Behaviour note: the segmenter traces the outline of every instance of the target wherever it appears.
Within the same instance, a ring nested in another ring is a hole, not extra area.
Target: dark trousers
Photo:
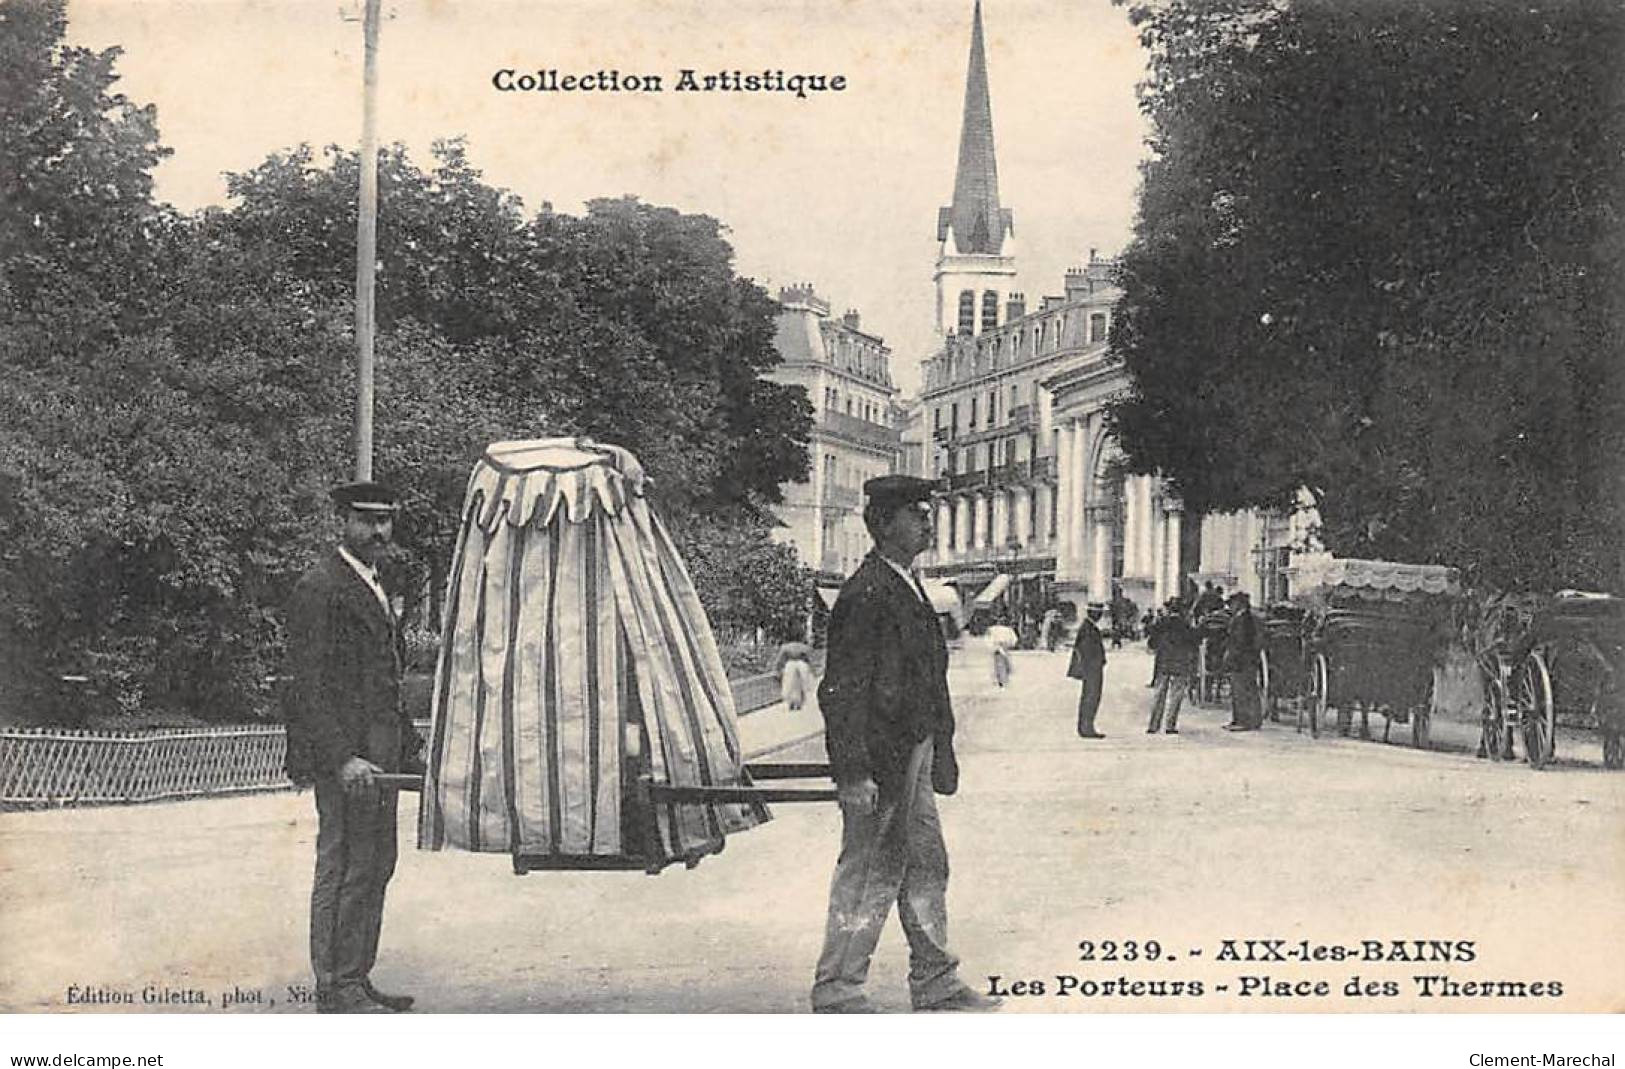
[[[1251,728],[1261,727],[1262,721],[1261,697],[1257,672],[1251,669],[1244,671],[1233,671],[1229,673],[1232,701],[1232,723],[1239,726]]]
[[[1166,712],[1166,731],[1173,732],[1177,730],[1177,719],[1188,689],[1189,679],[1187,675],[1166,672],[1159,676],[1151,709],[1148,731],[1153,733],[1163,730],[1164,716]]]
[[[1095,720],[1101,699],[1103,687],[1103,667],[1088,670],[1086,675],[1081,679],[1077,729],[1080,736],[1096,733]]]
[[[376,959],[386,887],[394,871],[397,855],[397,791],[383,789],[370,799],[347,797],[337,778],[323,778],[315,786],[318,826],[315,873],[311,897],[310,951],[319,994],[327,994],[365,981]]]
[[[894,901],[910,950],[909,987],[914,1007],[942,1002],[963,986],[957,975],[958,960],[947,948],[946,894],[948,861],[932,785],[932,741],[926,740],[912,752],[906,776],[895,793],[882,794],[872,812],[861,813],[842,808],[842,843],[831,886],[823,949],[817,965],[811,1002],[817,1009],[861,998],[874,949]]]

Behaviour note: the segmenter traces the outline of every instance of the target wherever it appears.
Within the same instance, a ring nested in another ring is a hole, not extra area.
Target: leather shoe
[[[1102,733],[1096,732],[1089,732],[1085,733],[1079,733],[1079,738],[1094,739],[1100,739],[1106,736]]]
[[[366,996],[374,1002],[393,1012],[405,1012],[410,1010],[416,1001],[412,995],[400,995],[384,993],[373,987],[370,981],[364,981],[363,985]]]
[[[820,1014],[871,1014],[877,1012],[865,996],[860,996],[835,1003],[822,1005],[814,1004],[811,1011]]]
[[[318,998],[317,1012],[323,1014],[362,1014],[391,1012],[387,1007],[369,997],[365,986],[353,984],[337,989]]]
[[[968,987],[963,987],[947,998],[930,1004],[915,1007],[916,1012],[989,1012],[999,1010],[1003,1004],[1003,999],[999,997],[984,995]]]
[[[1166,729],[1166,734],[1179,734],[1179,729],[1170,727]]]

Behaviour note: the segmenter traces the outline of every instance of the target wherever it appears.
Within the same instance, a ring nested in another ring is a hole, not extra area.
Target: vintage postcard
[[[279,720],[244,726],[3,723],[8,796],[0,823],[0,1009],[13,1014],[300,1015],[328,1009],[437,1014],[789,1014],[820,1010],[997,1009],[1001,1015],[1610,1014],[1625,1008],[1625,774],[1617,770],[1620,616],[1610,598],[1553,608],[1492,684],[1429,651],[1461,578],[1447,567],[1390,570],[1308,554],[1300,517],[1188,512],[1160,480],[1120,467],[1104,415],[1129,382],[1106,348],[1120,291],[1113,267],[1133,239],[1152,124],[1136,101],[1150,61],[1128,9],[1105,0],[765,0],[383,1],[375,28],[375,136],[393,157],[378,192],[380,469],[406,457],[391,374],[448,375],[493,320],[525,321],[563,422],[480,419],[449,385],[413,434],[437,444],[436,421],[506,445],[467,452],[468,495],[438,505],[445,554],[402,600],[355,557],[334,556],[306,594],[408,633],[408,699],[425,743],[421,765],[315,738],[316,790],[284,784]],[[119,50],[110,91],[156,111],[150,197],[231,230],[249,205],[313,261],[331,255],[328,186],[300,176],[352,165],[364,126],[366,0],[66,0],[62,45]],[[791,633],[705,617],[717,564],[643,487],[689,470],[647,443],[733,442],[744,457],[777,426],[707,423],[717,390],[647,378],[629,333],[699,353],[751,297],[699,314],[714,285],[634,288],[683,257],[756,283],[781,363],[766,377],[808,391],[807,468],[768,509],[810,584]],[[569,269],[496,290],[505,246],[470,239],[477,189],[494,190]],[[410,784],[357,819],[343,788],[352,757]],[[308,682],[332,620],[276,611]],[[1524,659],[1565,642],[1594,652],[1579,684]],[[299,700],[366,703],[359,659]],[[1551,1055],[1609,1060],[1476,1064],[1611,1064],[1618,1047],[1578,1032]],[[399,241],[429,243],[460,234],[409,288]],[[863,702],[883,702],[900,735],[850,734]],[[397,505],[364,489],[339,500],[344,524]],[[317,290],[347,301],[356,236]],[[1313,635],[1271,605],[1345,612]],[[624,206],[568,232],[604,198],[679,212],[682,223]],[[1163,613],[1178,598],[1189,660],[1171,653]],[[223,382],[256,343],[240,337],[219,349]],[[40,33],[6,0],[0,34]],[[83,784],[124,774],[128,805]],[[581,407],[617,406],[623,440]],[[303,330],[269,310],[242,330]],[[423,178],[409,209],[398,206],[408,170]],[[1485,1038],[1481,1050],[1525,1055],[1512,1040]],[[267,273],[268,306],[294,292]],[[603,318],[565,321],[565,300]],[[259,761],[271,783],[232,777]],[[330,337],[355,343],[345,310]],[[430,507],[403,492],[403,518]]]

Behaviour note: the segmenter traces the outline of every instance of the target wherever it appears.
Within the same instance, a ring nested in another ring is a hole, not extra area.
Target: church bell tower
[[[936,328],[938,336],[976,334],[997,324],[1015,285],[1015,244],[1012,212],[1000,206],[980,0],[976,1],[974,12],[957,167],[951,205],[938,209],[937,234],[940,245],[934,274],[937,302]]]

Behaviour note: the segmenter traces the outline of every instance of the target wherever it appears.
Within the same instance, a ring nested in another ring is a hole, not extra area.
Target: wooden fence
[[[281,725],[148,730],[134,733],[55,730],[0,730],[0,805],[25,806],[139,802],[290,787],[282,768],[286,741]]]
[[[10,808],[142,802],[291,788],[282,766],[287,742],[282,725],[235,725],[122,732],[99,732],[58,729],[0,729],[0,806]],[[746,714],[779,701],[777,676],[769,674],[737,680],[733,686],[738,713]]]

